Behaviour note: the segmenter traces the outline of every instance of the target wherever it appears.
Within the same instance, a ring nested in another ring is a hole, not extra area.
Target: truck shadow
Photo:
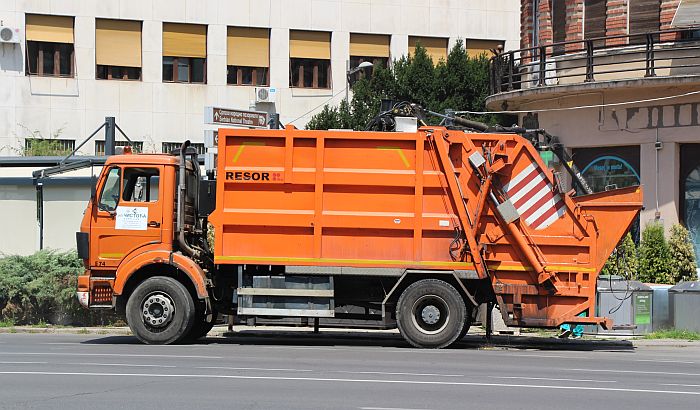
[[[327,347],[385,347],[413,349],[399,334],[381,334],[369,336],[360,332],[326,333],[322,332],[318,334],[294,332],[270,332],[256,331],[227,332],[222,336],[212,336],[183,344],[195,346],[200,345],[282,346]],[[471,350],[487,349],[520,350],[566,351],[634,351],[635,347],[630,340],[593,340],[589,339],[569,340],[563,340],[554,338],[526,336],[493,336],[490,342],[482,335],[468,335],[447,349],[456,350],[464,349]],[[87,340],[81,343],[88,344],[140,344],[134,336],[107,336],[99,338]]]

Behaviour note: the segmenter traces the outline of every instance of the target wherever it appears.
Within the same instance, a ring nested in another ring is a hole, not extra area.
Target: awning
[[[300,58],[319,59],[330,60],[331,56],[330,45],[331,37],[331,33],[327,32],[313,31],[298,31],[294,30],[290,32],[290,58]]]
[[[350,56],[365,57],[384,57],[388,58],[390,55],[390,35],[362,34],[351,33],[350,38]]]
[[[206,39],[207,27],[204,25],[173,23],[163,23],[163,56],[180,57],[206,58]]]
[[[417,37],[411,36],[409,39],[409,53],[414,56],[416,47],[419,42],[422,47],[426,49],[428,56],[430,56],[436,65],[440,59],[446,60],[447,56],[448,38],[424,37]]]
[[[30,14],[26,14],[26,40],[31,41],[35,41],[61,43],[74,43],[74,18],[69,16],[40,15]]]
[[[260,67],[269,67],[269,29],[257,28],[228,27],[227,44],[227,65],[237,66]]]
[[[141,21],[97,19],[95,36],[96,42],[96,64],[101,65],[133,67],[141,67],[142,59]]]

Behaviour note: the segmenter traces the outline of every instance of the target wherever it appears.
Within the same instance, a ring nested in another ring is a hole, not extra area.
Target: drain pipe
[[[655,153],[655,220],[658,221],[661,219],[661,215],[659,207],[659,195],[658,191],[659,187],[659,152],[663,147],[663,145],[659,138],[659,129],[657,126],[656,130]]]

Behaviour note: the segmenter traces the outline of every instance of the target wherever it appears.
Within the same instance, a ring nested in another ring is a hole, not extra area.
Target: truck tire
[[[463,299],[459,292],[451,285],[444,281],[436,279],[425,279],[416,282],[407,287],[399,298],[396,310],[397,324],[401,334],[411,345],[421,348],[443,348],[449,346],[457,340],[465,328],[465,323],[467,319],[467,310]]]
[[[195,316],[195,307],[193,299],[187,289],[178,281],[169,277],[156,276],[145,280],[133,291],[128,300],[126,308],[127,321],[134,335],[142,342],[148,344],[171,344],[182,340],[191,330],[194,324]]]
[[[461,341],[466,335],[470,329],[472,323],[471,322],[471,316],[468,310],[467,312],[467,317],[464,324],[462,329],[458,337],[455,342]]]
[[[211,330],[215,324],[218,314],[217,310],[213,308],[212,315],[212,320],[209,322],[206,321],[205,308],[203,306],[197,310],[195,317],[195,321],[192,328],[189,333],[183,340],[190,341],[194,341],[200,339],[208,334]]]

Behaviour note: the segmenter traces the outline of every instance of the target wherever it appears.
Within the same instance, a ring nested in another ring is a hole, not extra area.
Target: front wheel
[[[415,347],[426,348],[441,348],[449,346],[457,340],[464,329],[467,318],[467,310],[463,299],[459,292],[450,284],[441,280],[433,279],[425,279],[413,283],[404,290],[398,301],[396,310],[397,324],[400,331],[405,340]]]
[[[206,336],[211,330],[214,326],[218,317],[218,313],[216,309],[213,309],[211,313],[211,320],[207,322],[207,316],[205,312],[205,306],[201,306],[195,313],[195,321],[189,333],[183,340],[190,341],[194,341]]]
[[[138,286],[129,297],[126,308],[127,321],[134,335],[142,342],[148,344],[169,344],[178,342],[189,333],[195,323],[195,307],[194,302],[190,294],[182,284],[173,278],[157,276],[147,279]]]

